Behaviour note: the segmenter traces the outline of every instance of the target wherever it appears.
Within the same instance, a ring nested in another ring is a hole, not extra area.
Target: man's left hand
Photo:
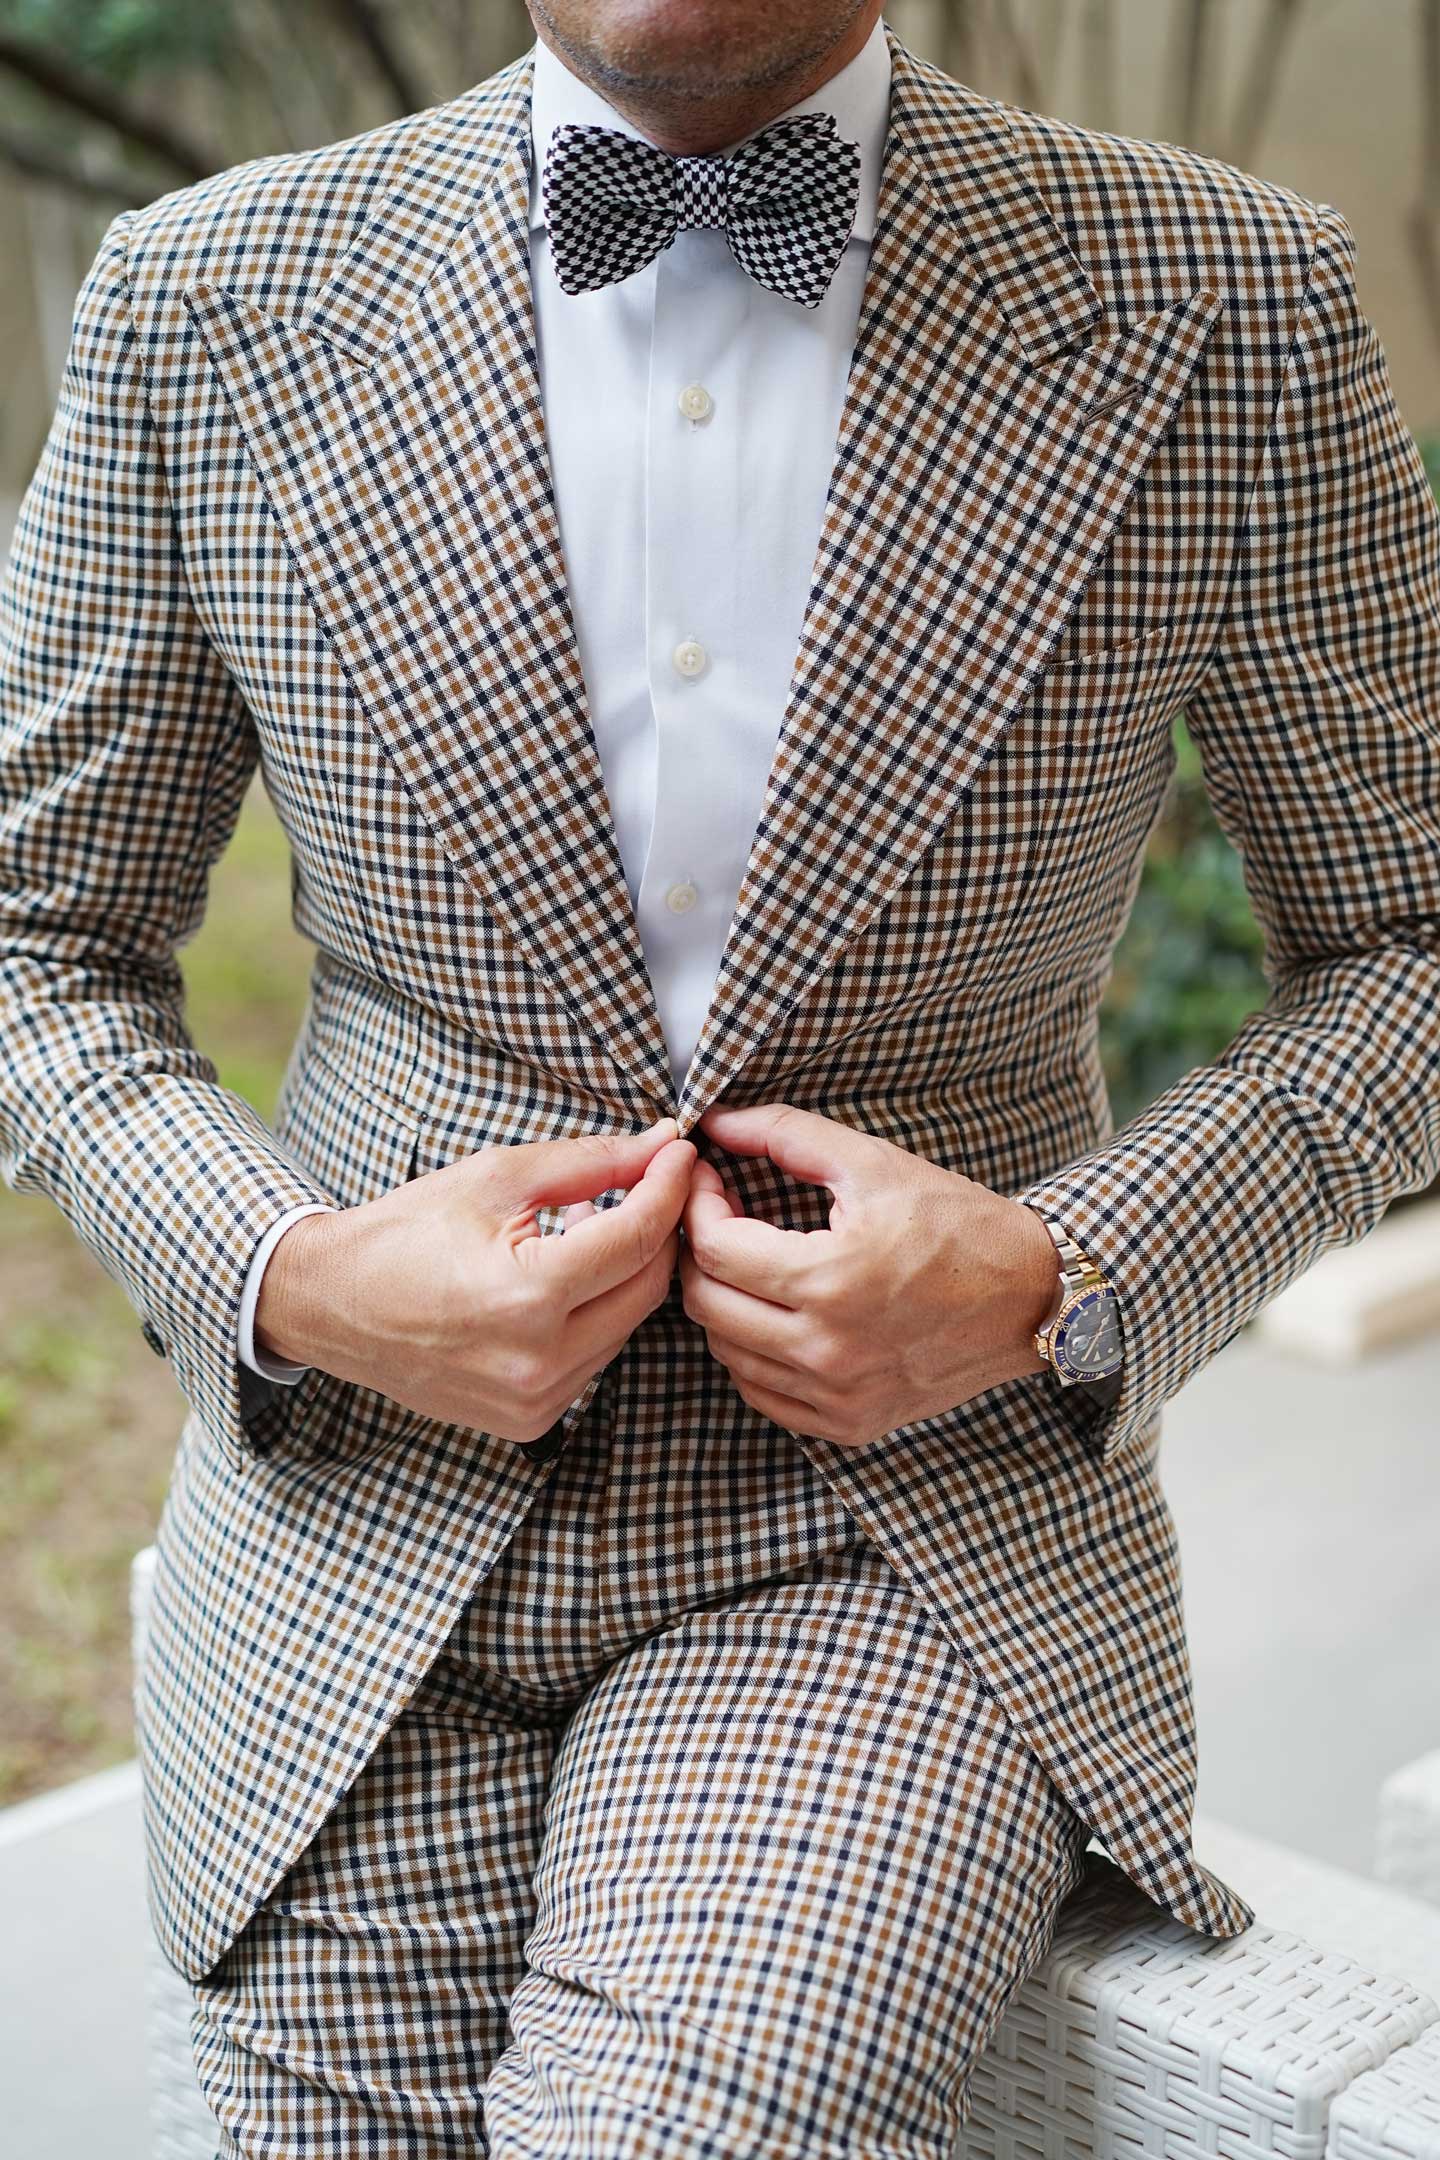
[[[827,1229],[796,1233],[745,1215],[711,1163],[693,1164],[680,1262],[685,1307],[747,1403],[791,1432],[859,1447],[906,1423],[951,1409],[1008,1378],[1045,1367],[1031,1340],[1058,1303],[1059,1258],[1034,1210],[875,1136],[782,1102],[745,1107],[711,1107],[698,1122],[708,1136],[731,1154],[767,1158],[790,1175],[829,1188],[832,1200]]]

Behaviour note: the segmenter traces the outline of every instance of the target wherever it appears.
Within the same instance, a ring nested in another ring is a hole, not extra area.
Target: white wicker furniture
[[[1204,1937],[1163,1915],[1097,1852],[1089,1856],[1087,1880],[1065,1907],[1049,1953],[1016,1996],[975,2073],[973,2110],[960,2151],[966,2160],[1136,2160],[1141,2157],[1276,2155],[1295,2160],[1440,2160],[1440,2006],[1403,1980],[1377,1978],[1355,1959],[1315,1949],[1298,1936],[1259,1924],[1228,1942]],[[151,1943],[148,2024],[155,2160],[213,2160],[217,2139],[195,2084],[188,2039],[189,1997],[185,1984]],[[138,1554],[131,1579],[137,1664],[143,1638],[154,1554]]]
[[[1332,2112],[1330,2160],[1440,2160],[1440,2026],[1432,2026],[1416,2044],[1397,2050],[1381,2066],[1360,2076],[1338,2099]]]
[[[1382,1784],[1379,1805],[1376,1871],[1380,1878],[1413,1896],[1440,1906],[1440,1748],[1393,1772]]]
[[[976,2070],[974,2114],[962,2149],[969,2160],[1070,2160],[1077,2155],[1285,2155],[1287,2160],[1323,2160],[1332,2104],[1357,2079],[1440,2020],[1436,2003],[1402,1981],[1376,1978],[1351,1959],[1321,1952],[1296,1936],[1259,1924],[1229,1941],[1205,1938],[1162,1915],[1107,1862],[1091,1854],[1089,1879],[1064,1909],[1048,1956],[1021,1990]]]

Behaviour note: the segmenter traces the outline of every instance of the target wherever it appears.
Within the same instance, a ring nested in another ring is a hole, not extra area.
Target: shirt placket
[[[745,280],[718,229],[683,231],[657,263],[647,406],[645,506],[645,609],[648,677],[655,730],[655,808],[637,909],[640,932],[667,1026],[677,1087],[707,1008],[752,833],[737,828],[735,752],[726,720],[740,703],[745,657],[737,614],[735,562],[745,540],[741,497],[743,352],[750,304]]]

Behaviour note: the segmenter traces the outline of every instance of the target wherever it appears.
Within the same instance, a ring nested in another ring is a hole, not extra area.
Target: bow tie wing
[[[565,123],[553,130],[542,175],[542,195],[558,284],[567,294],[591,290],[631,275],[674,240],[676,229],[674,162],[666,153],[640,139],[600,126]]]
[[[861,156],[857,143],[837,135],[833,114],[806,114],[773,123],[736,151],[730,162],[727,232],[731,249],[743,269],[759,283],[810,308],[817,307],[833,277],[854,224],[858,203]]]

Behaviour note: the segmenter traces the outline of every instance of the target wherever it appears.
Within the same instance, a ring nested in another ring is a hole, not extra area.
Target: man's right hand
[[[280,1237],[261,1280],[253,1338],[263,1353],[321,1368],[380,1392],[422,1415],[525,1442],[539,1438],[665,1296],[678,1256],[678,1231],[697,1151],[667,1117],[645,1132],[485,1148],[357,1207],[301,1218]],[[569,1204],[563,1234],[540,1235],[536,1212],[546,1203]],[[582,1205],[614,1187],[626,1189],[620,1203],[599,1212]]]

